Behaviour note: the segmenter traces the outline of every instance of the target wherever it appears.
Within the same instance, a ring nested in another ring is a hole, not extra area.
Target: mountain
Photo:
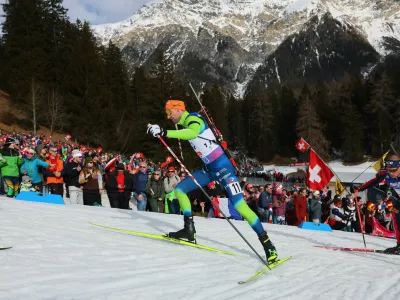
[[[77,205],[59,205],[19,201],[0,196],[2,215],[0,219],[1,245],[14,247],[0,252],[3,261],[0,276],[0,299],[72,299],[79,300],[94,299],[98,300],[143,299],[222,299],[285,299],[308,300],[377,299],[394,300],[399,298],[400,287],[397,282],[399,256],[331,251],[312,247],[316,245],[325,245],[364,248],[361,234],[339,231],[329,232],[304,230],[296,227],[264,224],[281,257],[293,256],[291,260],[258,278],[254,283],[239,286],[237,282],[248,278],[264,267],[244,242],[225,220],[195,217],[198,243],[239,254],[241,256],[230,256],[166,242],[110,231],[92,226],[91,222],[113,227],[158,234],[181,228],[183,224],[182,216]],[[257,237],[246,221],[231,221],[261,255],[262,248]],[[365,235],[368,248],[384,249],[395,245],[395,240]]]
[[[119,23],[93,26],[93,30],[103,44],[111,40],[119,46],[132,67],[141,65],[145,66],[155,49],[161,46],[173,60],[179,73],[192,80],[217,83],[228,89],[242,94],[255,72],[260,67],[273,69],[285,67],[276,65],[274,60],[269,59],[275,51],[288,52],[290,48],[289,41],[301,34],[304,46],[315,45],[315,50],[301,48],[296,50],[305,52],[306,60],[313,61],[312,69],[319,65],[315,58],[316,48],[320,54],[333,37],[333,48],[340,47],[341,42],[337,40],[350,38],[356,40],[353,46],[361,45],[361,48],[352,48],[353,52],[360,53],[367,49],[368,62],[357,66],[361,69],[365,69],[378,58],[377,53],[385,55],[381,43],[383,35],[400,38],[400,3],[395,0],[376,1],[368,0],[204,0],[163,0],[144,6],[129,18]],[[323,34],[325,29],[330,32],[337,31],[334,36],[324,35],[320,43],[316,43],[315,38],[312,34],[318,23],[325,24],[319,27]],[[343,67],[329,72],[335,74],[343,70],[347,71],[351,61],[347,61]],[[341,27],[342,35],[336,27]],[[280,80],[276,75],[273,81]],[[327,17],[333,20],[327,23]],[[314,53],[311,58],[306,55]],[[355,69],[352,65],[350,73]],[[278,59],[277,64],[283,63]],[[328,78],[333,76],[322,76]]]

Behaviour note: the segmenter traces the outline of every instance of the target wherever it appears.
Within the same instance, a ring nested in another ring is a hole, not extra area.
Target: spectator
[[[319,225],[322,213],[322,203],[320,193],[319,191],[314,191],[313,194],[312,198],[310,201],[310,219],[313,221],[314,225]]]
[[[133,180],[132,176],[125,168],[124,164],[119,163],[116,168],[116,169],[109,173],[107,178],[106,185],[107,194],[109,198],[110,205],[112,208],[129,209],[129,203],[131,196]]]
[[[167,176],[164,180],[164,187],[166,195],[165,194],[166,202],[166,207],[168,206],[168,213],[166,208],[167,213],[176,214],[180,214],[180,208],[178,200],[175,196],[174,191],[175,188],[180,181],[179,177],[176,175],[175,168],[171,166],[171,167],[168,168],[168,172]]]
[[[260,194],[257,205],[258,205],[257,209],[261,222],[268,222],[269,219],[271,215],[270,207],[272,207],[272,185],[270,184],[266,184],[265,187],[264,191]]]
[[[329,220],[329,224],[333,230],[342,230],[346,225],[347,220],[342,207],[342,200],[337,198],[336,197],[331,205],[331,211]]]
[[[36,190],[33,186],[30,177],[26,175],[24,175],[23,177],[22,175],[22,180],[20,190],[20,192],[35,192]]]
[[[307,191],[304,187],[299,190],[299,195],[295,196],[294,200],[295,214],[296,219],[295,224],[295,226],[298,226],[305,221],[306,221],[307,207],[308,198],[307,197]]]
[[[80,151],[76,149],[72,151],[72,161],[68,162],[66,166],[66,177],[68,181],[68,188],[70,197],[69,198],[69,204],[78,204],[83,205],[83,197],[82,186],[79,182],[79,178],[82,167],[81,160],[82,162],[82,155]]]
[[[146,192],[149,196],[149,201],[150,207],[152,212],[162,213],[163,211],[163,198],[165,194],[164,185],[163,181],[161,179],[161,171],[155,171],[152,178],[148,181],[146,189]]]
[[[102,181],[102,177],[99,170],[93,166],[93,161],[91,157],[85,157],[85,165],[79,176],[79,182],[83,187],[83,201],[84,205],[95,206],[101,206]]]
[[[257,199],[255,189],[253,185],[249,183],[245,185],[244,190],[244,198],[247,204],[253,212],[257,214]]]
[[[354,203],[353,199],[347,199],[346,204],[346,205],[344,208],[344,212],[346,223],[344,229],[345,231],[349,232],[353,232],[353,223],[356,222],[356,212]]]
[[[29,176],[32,182],[33,187],[38,191],[42,193],[43,191],[43,186],[42,177],[40,173],[40,169],[43,168],[47,168],[51,166],[50,164],[37,158],[35,155],[35,150],[31,149],[30,148],[26,154],[26,158],[23,164],[20,169],[21,173]]]
[[[0,153],[1,158],[0,162],[0,166],[1,172],[8,189],[7,193],[7,197],[11,198],[18,195],[20,186],[19,168],[23,164],[24,160],[19,152],[19,141],[13,138],[7,138],[3,148]]]
[[[47,168],[47,170],[51,175],[47,177],[47,181],[46,182],[48,187],[51,194],[55,194],[59,195],[63,198],[63,187],[64,181],[63,177],[64,173],[64,166],[63,162],[60,157],[60,156],[56,147],[51,147],[50,150],[50,156],[46,162],[51,166]]]
[[[278,183],[274,183],[273,186],[272,198],[273,212],[276,222],[276,224],[280,225],[284,225],[286,224],[285,220],[286,206],[286,199],[283,193],[282,189],[282,185]]]
[[[133,175],[133,196],[137,203],[137,207],[138,211],[144,211],[146,210],[147,200],[146,191],[146,187],[148,180],[147,170],[146,172],[147,167],[146,163],[142,161],[142,162],[139,163],[139,169],[136,174]]]

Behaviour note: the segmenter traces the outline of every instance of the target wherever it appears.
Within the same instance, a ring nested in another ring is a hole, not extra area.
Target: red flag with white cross
[[[297,150],[298,150],[303,153],[304,152],[310,148],[310,145],[301,137],[297,143],[296,142],[296,146]]]
[[[328,166],[317,154],[312,148],[310,151],[309,167],[308,167],[306,183],[308,187],[314,190],[322,190],[330,181],[334,175],[330,168]]]

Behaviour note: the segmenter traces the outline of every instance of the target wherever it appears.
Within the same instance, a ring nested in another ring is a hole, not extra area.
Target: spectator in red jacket
[[[295,215],[296,217],[295,226],[299,226],[302,222],[306,221],[307,207],[307,203],[308,199],[307,196],[307,192],[305,188],[301,188],[298,195],[294,198]]]

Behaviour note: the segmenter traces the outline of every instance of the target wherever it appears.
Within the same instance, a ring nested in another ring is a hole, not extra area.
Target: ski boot
[[[399,256],[400,252],[400,244],[398,244],[394,247],[388,248],[384,250],[384,253],[391,254],[398,254]]]
[[[184,228],[176,232],[172,232],[168,233],[168,237],[176,239],[181,239],[188,240],[188,241],[196,243],[196,231],[194,226],[193,217],[190,217],[184,216]]]
[[[278,254],[274,245],[271,241],[266,232],[263,233],[258,235],[261,243],[262,244],[266,255],[267,261],[270,264],[274,262],[277,259],[278,255]]]

